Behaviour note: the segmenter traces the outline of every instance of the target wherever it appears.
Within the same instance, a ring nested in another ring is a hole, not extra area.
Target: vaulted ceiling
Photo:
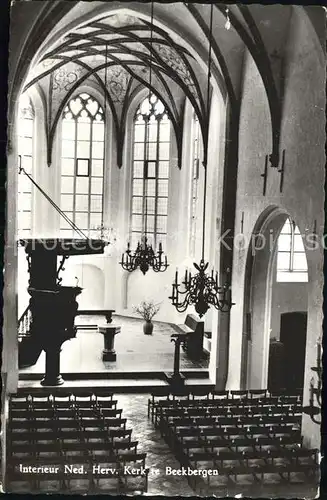
[[[151,88],[167,106],[176,134],[180,161],[183,123],[183,106],[186,97],[190,100],[199,118],[204,137],[208,121],[206,100],[210,10],[210,4],[190,3],[154,3],[154,21],[151,25],[151,3],[119,1],[100,2],[77,2],[55,1],[50,4],[39,2],[39,14],[30,27],[16,72],[16,78],[32,59],[24,89],[37,84],[47,108],[47,132],[49,140],[49,161],[51,161],[51,146],[58,119],[68,98],[81,83],[87,80],[100,88],[110,107],[119,143],[123,144],[124,122],[129,102],[140,88],[149,86],[151,66]],[[292,13],[295,8],[303,15],[307,15],[303,7],[276,4],[272,5],[238,4],[225,5],[216,3],[213,8],[212,67],[212,84],[218,86],[224,98],[228,99],[231,113],[238,114],[242,92],[242,78],[244,51],[248,51],[255,62],[265,87],[270,111],[273,148],[271,158],[272,163],[278,165],[279,134],[283,93],[283,63]],[[24,16],[25,9],[27,26],[29,13],[27,5],[20,4],[19,13]],[[121,164],[121,147],[117,164]],[[230,28],[226,28],[227,18],[230,22]],[[151,44],[151,31],[154,39]]]
[[[36,66],[30,71],[24,91],[36,84],[44,100],[47,111],[48,138],[51,146],[58,121],[67,102],[71,96],[82,83],[92,83],[98,87],[110,107],[119,145],[123,145],[126,115],[131,100],[140,87],[147,87],[160,98],[165,105],[174,126],[177,141],[179,161],[181,157],[184,101],[187,96],[199,118],[204,136],[207,124],[207,85],[202,71],[197,61],[187,49],[179,44],[163,30],[150,22],[121,11],[85,24],[70,32],[49,51],[44,54]],[[122,146],[118,150],[118,166],[122,164]],[[49,151],[48,163],[51,163],[51,147]]]

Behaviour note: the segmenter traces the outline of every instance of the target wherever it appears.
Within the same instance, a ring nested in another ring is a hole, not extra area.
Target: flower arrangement
[[[156,304],[152,301],[142,301],[138,306],[134,307],[134,312],[138,314],[146,321],[151,321],[153,317],[157,314],[160,308],[160,304]]]

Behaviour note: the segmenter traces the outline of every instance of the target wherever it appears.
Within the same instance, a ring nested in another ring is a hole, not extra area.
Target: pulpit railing
[[[29,304],[21,316],[18,321],[18,339],[22,339],[30,336],[30,328],[32,317],[30,306]]]
[[[64,265],[65,261],[69,258],[68,257],[67,255],[63,255],[61,261],[57,270],[56,278],[57,282],[57,285],[61,285],[62,280],[63,279],[59,277],[60,272],[65,270]]]

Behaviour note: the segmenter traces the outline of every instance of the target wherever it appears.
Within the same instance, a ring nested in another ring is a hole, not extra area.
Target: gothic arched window
[[[26,94],[22,94],[19,101],[18,130],[18,156],[20,165],[28,174],[33,175],[33,151],[34,111],[30,100]],[[31,237],[32,225],[32,183],[23,172],[18,177],[18,197],[17,201],[18,219],[18,238]]]
[[[89,237],[98,236],[99,228],[102,224],[103,206],[104,141],[104,129],[105,121],[103,109],[95,99],[85,92],[71,99],[64,110],[62,122],[62,149],[61,172],[61,200],[60,207],[73,222]],[[78,237],[62,217],[60,223],[60,233],[62,237]]]
[[[134,247],[145,233],[155,248],[160,241],[166,247],[168,200],[169,161],[170,153],[170,120],[163,104],[153,93],[143,101],[136,112],[134,122],[133,168],[132,179],[132,206],[131,221],[132,243]]]
[[[295,224],[295,222],[288,218],[283,227],[278,238],[277,269],[277,282],[308,282],[308,269],[306,256],[301,234],[298,227]]]

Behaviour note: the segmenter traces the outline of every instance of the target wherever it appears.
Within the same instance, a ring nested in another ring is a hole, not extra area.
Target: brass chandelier
[[[207,183],[207,165],[208,147],[209,125],[210,84],[211,70],[212,27],[213,11],[213,4],[211,4],[210,19],[209,46],[207,88],[207,124],[206,131],[207,135],[206,148],[206,152],[203,163],[204,171],[203,231],[202,238],[202,257],[199,264],[193,263],[196,273],[192,276],[190,271],[186,270],[184,280],[181,284],[178,281],[178,271],[176,271],[174,283],[172,285],[172,294],[169,298],[178,312],[184,312],[188,306],[194,305],[195,310],[200,318],[206,313],[211,306],[222,312],[228,312],[233,305],[231,297],[230,273],[227,269],[227,279],[223,286],[218,286],[218,273],[212,270],[211,274],[207,273],[209,263],[204,260],[205,238],[206,199]]]
[[[164,272],[167,268],[169,264],[167,262],[167,256],[163,257],[162,245],[163,244],[159,243],[159,249],[157,253],[155,253],[151,244],[148,244],[146,235],[141,238],[141,242],[138,242],[135,252],[130,251],[130,243],[127,244],[127,249],[123,255],[122,253],[122,259],[120,263],[123,269],[131,272],[136,269],[139,268],[144,275],[151,267],[154,272]]]

